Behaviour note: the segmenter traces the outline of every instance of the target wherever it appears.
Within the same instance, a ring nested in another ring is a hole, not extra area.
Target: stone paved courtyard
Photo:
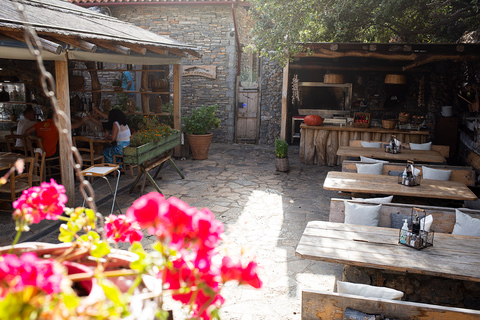
[[[261,267],[260,274],[265,286],[261,290],[233,285],[226,286],[222,292],[226,300],[221,312],[222,319],[300,319],[301,291],[307,289],[333,291],[336,278],[341,276],[343,265],[308,261],[295,256],[295,249],[308,220],[328,220],[330,197],[338,197],[338,193],[322,190],[323,181],[328,171],[335,168],[304,165],[299,162],[298,147],[291,147],[289,151],[290,173],[279,173],[275,171],[274,148],[264,146],[214,143],[211,148],[209,159],[200,161],[188,159],[174,160],[186,177],[182,180],[172,166],[166,165],[160,174],[162,178],[156,180],[166,197],[174,196],[197,208],[208,207],[225,226],[226,242],[232,252],[244,251],[247,256],[255,258]],[[22,241],[34,241],[57,242],[58,222],[47,221],[32,228],[31,232],[22,236]],[[127,172],[121,178],[118,201],[123,213],[140,194],[139,188],[131,194],[127,192],[133,180]],[[94,183],[96,199],[100,212],[109,214],[111,206],[111,198],[103,180]],[[14,227],[9,214],[4,214],[0,221],[3,231],[0,238],[2,246],[10,243],[14,235]],[[155,240],[147,235],[142,242],[147,246]],[[155,190],[148,182],[144,193]],[[76,204],[81,205],[80,195],[77,191]],[[180,314],[174,314],[180,319]],[[110,177],[111,184],[114,178]]]

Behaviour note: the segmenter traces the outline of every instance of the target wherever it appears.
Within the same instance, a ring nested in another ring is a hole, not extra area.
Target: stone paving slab
[[[174,160],[186,177],[182,179],[169,163],[161,171],[156,181],[166,197],[174,196],[197,208],[208,207],[225,226],[226,243],[237,250],[243,249],[248,257],[255,257],[261,268],[260,274],[265,286],[260,290],[232,285],[226,286],[222,292],[226,300],[221,312],[222,319],[300,319],[301,291],[307,289],[333,291],[335,280],[342,275],[342,265],[309,261],[295,257],[295,249],[308,220],[328,220],[330,197],[339,197],[336,192],[323,190],[323,183],[328,171],[341,168],[300,164],[297,147],[290,147],[289,153],[290,169],[288,173],[275,172],[274,147],[250,145],[213,143],[211,147],[208,159],[202,161],[190,160]],[[46,221],[40,225],[32,227],[32,232],[21,237],[23,241],[33,237],[34,241],[57,242],[58,222]],[[128,194],[133,179],[127,174],[121,177],[118,200],[123,213],[140,194],[139,188]],[[100,212],[109,214],[112,201],[107,188],[103,183],[95,183],[96,202]],[[0,235],[1,245],[9,244],[15,233],[10,214],[2,214],[0,218],[0,227],[4,230]],[[149,236],[144,238],[144,245],[149,245],[155,240]],[[145,193],[154,191],[153,187],[147,182]],[[81,205],[80,195],[77,191],[76,204]],[[175,313],[176,319],[182,319],[182,313]],[[169,302],[169,306],[175,309],[175,303]],[[113,176],[109,180],[114,183]]]

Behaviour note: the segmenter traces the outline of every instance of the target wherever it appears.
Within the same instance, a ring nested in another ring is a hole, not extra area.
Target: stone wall
[[[182,5],[136,6],[111,6],[112,15],[118,18],[157,33],[188,44],[198,46],[203,54],[201,60],[190,58],[182,60],[183,65],[201,65],[216,66],[216,79],[210,79],[200,76],[187,76],[182,79],[182,115],[188,115],[193,108],[203,105],[219,104],[218,114],[221,119],[220,129],[215,130],[214,141],[219,142],[232,142],[234,137],[234,118],[236,63],[235,36],[230,34],[234,26],[230,6],[225,5],[189,6]]]
[[[261,111],[260,134],[259,144],[272,145],[273,147],[275,139],[280,137],[282,97],[283,68],[276,62],[263,57],[261,65]]]

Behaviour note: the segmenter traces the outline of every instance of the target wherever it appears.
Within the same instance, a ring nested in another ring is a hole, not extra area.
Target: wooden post
[[[282,103],[281,118],[280,137],[281,139],[286,140],[286,132],[288,109],[288,104],[289,74],[289,63],[288,60],[286,66],[283,70],[283,75],[282,96]]]
[[[181,119],[181,81],[182,69],[181,64],[174,64],[173,67],[173,118],[174,128],[181,131],[181,124],[182,126]],[[174,147],[174,156],[181,156],[181,145]]]
[[[144,92],[148,91],[148,75],[149,73],[144,70],[148,70],[149,66],[145,65],[142,65],[141,80],[141,86],[140,91],[144,91]],[[147,94],[142,93],[141,96],[142,113],[150,113],[149,102],[149,95]]]
[[[59,151],[60,159],[61,181],[62,185],[64,185],[68,199],[67,206],[71,207],[75,207],[75,188],[73,168],[70,162],[65,155],[71,154],[71,151],[65,138],[59,131]],[[68,68],[68,61],[55,61],[55,68],[56,94],[58,106],[60,109],[66,113],[68,119],[70,119],[70,110]],[[71,136],[71,125],[70,121],[65,122],[66,129]]]

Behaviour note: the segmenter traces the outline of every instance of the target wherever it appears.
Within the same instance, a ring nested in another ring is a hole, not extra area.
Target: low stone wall
[[[476,282],[459,280],[416,274],[407,274],[399,272],[388,272],[383,270],[346,265],[344,269],[343,280],[345,281],[392,288],[401,291],[405,293],[403,300],[407,301],[424,303],[447,306],[480,310],[480,283]]]

